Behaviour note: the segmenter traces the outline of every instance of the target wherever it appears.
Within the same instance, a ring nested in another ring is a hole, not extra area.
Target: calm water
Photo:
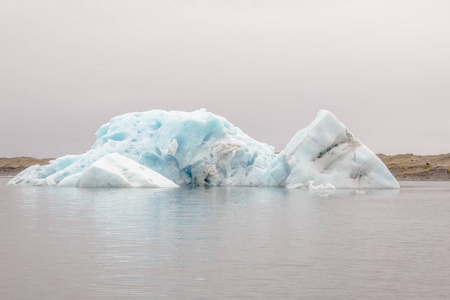
[[[0,299],[316,299],[450,299],[450,183],[404,183],[401,191],[383,191],[369,190],[364,194],[349,190],[329,192],[262,188],[123,189],[91,189],[6,186],[7,179],[0,177]]]

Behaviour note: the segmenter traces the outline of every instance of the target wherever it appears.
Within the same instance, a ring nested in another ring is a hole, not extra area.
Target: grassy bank
[[[382,154],[377,154],[386,165],[394,176],[399,180],[450,180],[450,153],[446,154],[421,156],[412,154],[401,154],[390,156]]]

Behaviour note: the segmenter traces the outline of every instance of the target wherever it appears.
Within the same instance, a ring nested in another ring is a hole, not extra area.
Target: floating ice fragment
[[[334,190],[336,189],[334,185],[330,184],[330,183],[314,185],[314,181],[309,181],[305,183],[299,183],[286,186],[286,188],[293,189],[302,189],[321,190]]]

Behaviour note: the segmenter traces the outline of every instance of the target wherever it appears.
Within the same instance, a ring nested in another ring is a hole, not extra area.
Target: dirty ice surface
[[[264,182],[266,186],[295,187],[302,187],[311,185],[311,181],[316,186],[323,186],[325,189],[327,184],[331,184],[336,188],[399,188],[399,184],[384,164],[374,153],[358,140],[352,134],[333,114],[325,110],[321,110],[314,121],[307,127],[299,131],[288,144],[271,163],[266,171]]]

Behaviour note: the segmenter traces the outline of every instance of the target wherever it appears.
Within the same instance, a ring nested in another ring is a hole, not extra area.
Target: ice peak
[[[321,110],[311,124],[297,133],[288,144],[272,162],[266,170],[264,182],[266,185],[279,186],[288,186],[302,184],[312,181],[318,184],[331,184],[339,188],[399,188],[398,183],[381,160],[363,144],[330,112],[326,110]]]

